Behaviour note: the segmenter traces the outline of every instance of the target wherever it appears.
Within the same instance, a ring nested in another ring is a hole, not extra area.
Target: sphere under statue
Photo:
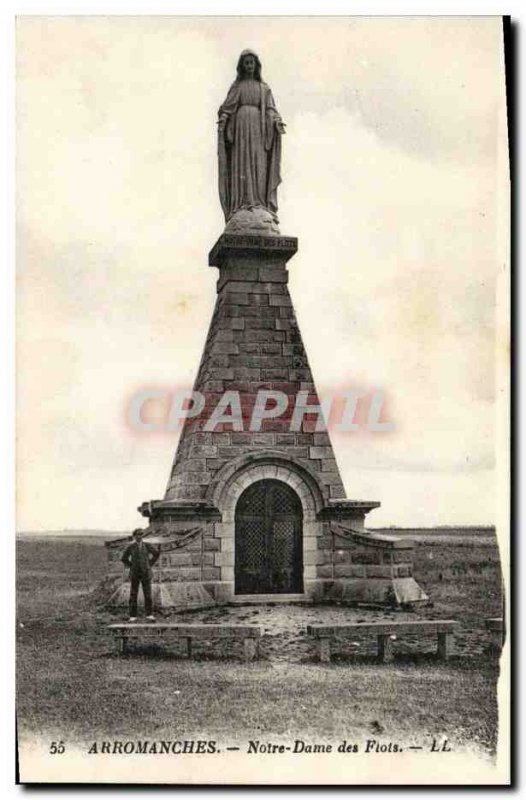
[[[272,234],[279,234],[277,211],[277,188],[280,183],[281,137],[285,132],[285,126],[276,108],[270,87],[261,80],[261,61],[253,50],[244,50],[240,55],[237,66],[237,77],[219,110],[218,137],[219,194],[226,222],[225,232],[252,232]]]

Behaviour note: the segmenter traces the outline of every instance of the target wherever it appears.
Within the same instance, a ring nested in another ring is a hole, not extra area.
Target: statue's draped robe
[[[281,136],[276,128],[276,122],[282,120],[275,107],[271,91],[267,84],[251,79],[237,81],[231,86],[226,99],[219,110],[219,116],[227,115],[224,132],[219,134],[218,147],[219,169],[219,192],[222,207],[227,221],[238,209],[265,208],[275,213],[277,209],[277,188],[280,182]]]

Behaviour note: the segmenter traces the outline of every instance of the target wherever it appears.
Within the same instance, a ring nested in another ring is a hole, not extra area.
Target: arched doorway
[[[267,479],[256,481],[242,493],[237,503],[235,515],[235,594],[299,593],[303,591],[302,522],[302,506],[298,495],[288,485],[277,480]]]

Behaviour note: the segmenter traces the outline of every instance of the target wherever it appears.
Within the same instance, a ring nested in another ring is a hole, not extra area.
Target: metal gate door
[[[302,506],[297,494],[286,484],[276,480],[262,480],[254,483],[243,492],[237,504],[235,518],[235,594],[274,593],[298,593],[303,591],[302,572]]]

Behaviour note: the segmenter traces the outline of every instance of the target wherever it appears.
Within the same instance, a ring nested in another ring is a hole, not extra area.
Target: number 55
[[[65,751],[65,745],[63,741],[61,741],[57,742],[53,741],[50,746],[50,751],[49,749],[50,754],[63,754]]]

